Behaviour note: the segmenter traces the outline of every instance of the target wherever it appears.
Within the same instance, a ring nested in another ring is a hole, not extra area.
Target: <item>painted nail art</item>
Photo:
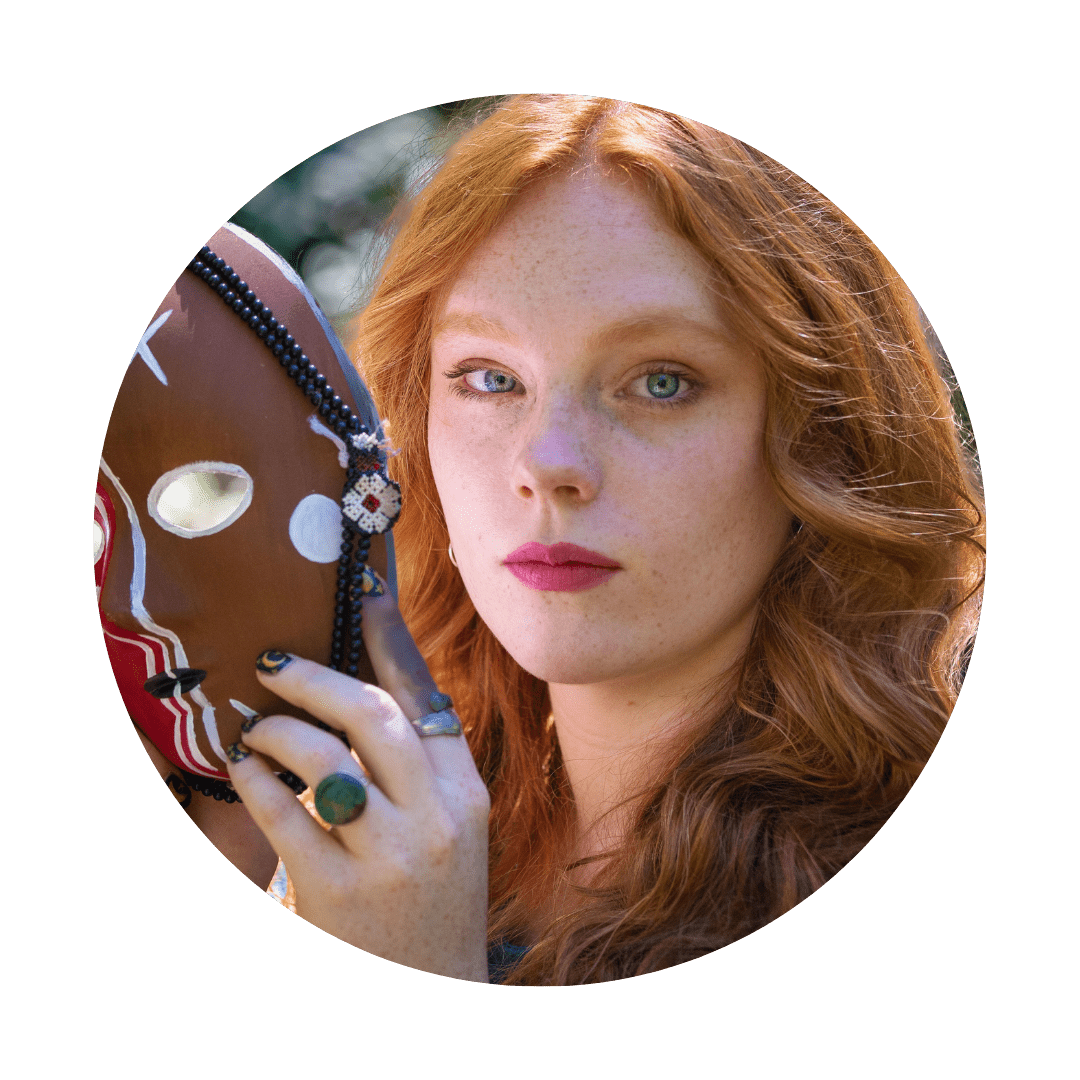
[[[226,755],[231,763],[235,764],[240,762],[250,756],[252,752],[240,743],[238,742],[232,744],[226,748]]]
[[[260,715],[255,715],[245,719],[241,724],[240,728],[241,732],[245,734],[250,732],[258,722],[264,718]]]
[[[256,666],[258,670],[268,674],[275,674],[291,663],[294,658],[289,654],[276,650],[271,649],[264,652],[256,659]]]
[[[370,566],[365,565],[362,575],[362,590],[364,595],[377,597],[385,594],[386,590],[385,582],[381,578]]]

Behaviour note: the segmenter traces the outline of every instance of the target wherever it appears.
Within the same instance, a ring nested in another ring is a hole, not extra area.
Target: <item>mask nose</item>
[[[152,677],[145,682],[144,689],[154,697],[163,699],[173,697],[177,692],[186,693],[196,688],[207,677],[207,672],[201,669],[177,668],[171,672],[162,672]]]

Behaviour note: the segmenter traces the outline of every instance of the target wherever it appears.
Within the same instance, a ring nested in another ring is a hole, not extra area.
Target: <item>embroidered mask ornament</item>
[[[282,702],[257,682],[255,659],[267,649],[295,652],[365,680],[375,679],[360,638],[361,596],[372,584],[368,563],[394,586],[393,550],[388,532],[400,510],[400,490],[387,476],[381,429],[372,401],[316,302],[291,267],[254,237],[229,224],[216,234],[173,286],[148,327],[124,377],[106,435],[95,503],[95,569],[102,626],[123,701],[137,726],[198,790],[232,802],[237,798],[227,778],[224,748],[237,740],[244,719],[283,710],[319,722]],[[304,785],[282,770],[290,786]]]

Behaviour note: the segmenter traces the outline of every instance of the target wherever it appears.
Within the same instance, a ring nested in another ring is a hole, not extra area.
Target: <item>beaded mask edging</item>
[[[330,667],[357,678],[362,647],[361,632],[364,573],[372,537],[389,531],[401,512],[401,491],[399,485],[388,478],[383,445],[360,421],[306,354],[294,337],[232,267],[205,245],[187,268],[204,280],[259,338],[310,401],[329,428],[345,441],[348,457],[345,485],[341,498],[342,530],[338,563]],[[199,791],[232,802],[238,798],[230,783],[200,778]],[[288,772],[281,777],[297,793],[306,787],[300,779]],[[225,791],[219,795],[215,787],[220,783]]]

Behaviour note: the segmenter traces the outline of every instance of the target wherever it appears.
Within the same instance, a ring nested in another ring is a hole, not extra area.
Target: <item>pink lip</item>
[[[518,547],[504,559],[504,564],[516,578],[529,588],[541,591],[579,591],[591,588],[607,580],[622,568],[619,563],[599,553],[568,543],[559,542],[549,547],[536,542],[531,542]]]

